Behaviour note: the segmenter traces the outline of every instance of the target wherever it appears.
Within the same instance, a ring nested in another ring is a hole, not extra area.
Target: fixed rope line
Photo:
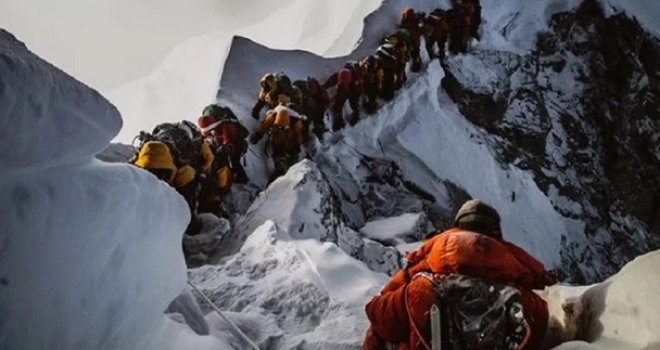
[[[252,349],[256,350],[260,350],[257,344],[252,341],[245,333],[226,317],[218,307],[201,291],[193,284],[189,281],[187,281],[188,285],[202,297],[221,317],[225,321],[229,324],[236,333],[240,335],[243,340],[244,340],[250,345]]]

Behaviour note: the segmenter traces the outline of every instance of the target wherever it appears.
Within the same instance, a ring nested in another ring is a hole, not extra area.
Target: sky
[[[240,2],[227,0],[44,0],[0,0],[0,27],[9,31],[26,44],[29,49],[88,85],[103,91],[108,91],[125,83],[148,75],[151,71],[175,45],[191,37],[211,32],[227,30],[254,22],[266,16],[278,6],[277,2],[260,0],[244,0]]]

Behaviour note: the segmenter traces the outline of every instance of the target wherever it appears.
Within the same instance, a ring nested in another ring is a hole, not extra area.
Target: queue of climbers
[[[251,115],[260,122],[251,135],[229,108],[214,104],[204,108],[196,124],[186,121],[158,125],[151,133],[141,132],[132,163],[150,172],[176,189],[187,200],[192,218],[186,233],[192,235],[198,231],[195,214],[206,212],[227,216],[222,203],[233,183],[248,183],[248,178],[241,161],[248,149],[247,140],[254,145],[266,137],[266,152],[272,159],[274,168],[269,181],[283,174],[298,160],[303,146],[313,133],[320,140],[326,131],[324,121],[326,110],[330,111],[333,132],[342,129],[346,121],[353,126],[359,121],[361,107],[370,115],[378,109],[378,99],[392,100],[396,91],[405,84],[408,61],[412,72],[421,70],[420,44],[423,36],[430,59],[444,59],[447,45],[450,53],[466,52],[470,38],[478,38],[481,10],[478,0],[453,0],[450,10],[437,9],[428,14],[405,9],[398,30],[384,39],[382,44],[373,55],[348,63],[321,83],[315,77],[293,81],[283,73],[264,75],[260,81],[260,90]],[[365,310],[370,323],[362,345],[365,350],[500,349],[530,350],[540,348],[548,321],[547,303],[531,290],[557,283],[540,262],[519,247],[503,239],[499,215],[494,208],[479,200],[470,200],[459,209],[452,228],[428,239],[415,251],[407,254],[407,266],[396,273],[382,291],[367,304]],[[346,120],[342,114],[347,101],[352,111]]]
[[[477,38],[481,21],[481,7],[478,0],[453,0],[450,10],[436,9],[427,15],[409,8],[404,9],[398,30],[385,37],[375,53],[356,61],[351,61],[329,76],[322,84],[314,77],[293,81],[285,73],[267,73],[260,80],[257,100],[252,109],[252,117],[262,122],[249,140],[253,143],[258,142],[265,134],[269,135],[265,152],[271,155],[274,170],[271,179],[285,173],[289,166],[297,162],[303,143],[310,139],[310,128],[320,141],[326,131],[324,120],[326,111],[330,112],[332,131],[342,130],[347,121],[352,127],[359,121],[361,108],[368,114],[376,113],[379,98],[388,101],[394,98],[395,91],[401,88],[407,80],[406,73],[409,61],[411,71],[418,72],[422,66],[420,53],[421,37],[425,39],[426,49],[430,58],[444,59],[447,43],[451,53],[466,52],[471,37]],[[350,114],[345,118],[344,111],[347,101],[350,108]],[[275,121],[291,121],[290,126]],[[286,113],[287,118],[275,118]]]
[[[284,73],[270,73],[262,76],[257,100],[252,109],[252,117],[261,121],[251,135],[229,108],[213,104],[204,108],[196,126],[188,121],[159,124],[151,133],[140,132],[136,155],[132,161],[135,165],[150,171],[177,189],[187,201],[192,213],[209,212],[226,217],[221,200],[227,194],[232,183],[248,183],[248,178],[241,161],[248,148],[247,140],[254,144],[266,136],[266,151],[273,163],[270,181],[283,174],[299,160],[303,145],[314,135],[321,141],[326,130],[324,122],[326,111],[330,111],[332,131],[341,130],[347,121],[353,127],[359,120],[362,107],[368,115],[375,113],[378,107],[378,99],[393,100],[395,91],[405,85],[408,62],[412,71],[420,71],[422,64],[420,54],[421,37],[425,39],[427,51],[431,59],[444,57],[447,44],[451,53],[466,52],[470,36],[478,38],[481,10],[478,0],[452,0],[452,8],[448,10],[436,9],[427,15],[409,8],[404,9],[398,29],[392,34],[385,37],[375,53],[359,60],[348,62],[322,83],[314,77],[293,81]],[[344,112],[346,101],[352,112],[345,119]],[[189,231],[194,233],[196,225],[193,218]]]
[[[212,213],[219,217],[226,217],[227,213],[223,206],[223,199],[229,192],[232,183],[248,183],[247,175],[241,163],[241,159],[248,149],[246,139],[249,133],[229,108],[213,104],[205,107],[196,125],[188,121],[176,123],[163,123],[155,127],[151,133],[142,131],[133,142],[137,153],[129,162],[150,172],[176,189],[186,201],[191,213],[191,219],[185,234],[192,235],[198,234],[200,228],[196,217],[197,213]]]

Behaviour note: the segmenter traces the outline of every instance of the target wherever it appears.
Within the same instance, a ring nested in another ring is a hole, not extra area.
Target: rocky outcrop
[[[442,85],[465,117],[491,134],[498,145],[498,156],[503,163],[513,164],[534,174],[536,182],[552,201],[554,208],[564,217],[585,223],[583,228],[576,224],[576,230],[583,229],[588,242],[563,242],[563,269],[569,279],[579,282],[588,282],[608,276],[634,257],[660,246],[660,89],[658,85],[660,62],[660,42],[644,31],[637,21],[622,14],[606,17],[597,1],[587,0],[574,12],[558,13],[552,17],[549,31],[539,34],[536,49],[529,55],[492,51],[482,51],[450,58],[445,65],[446,75]],[[489,79],[473,80],[464,62],[476,58],[493,73]],[[595,271],[577,267],[597,256],[610,263]]]

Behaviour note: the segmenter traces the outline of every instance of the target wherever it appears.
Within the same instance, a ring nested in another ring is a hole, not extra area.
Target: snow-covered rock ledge
[[[660,250],[639,257],[626,265],[621,271],[604,282],[587,287],[553,286],[545,291],[551,316],[550,329],[548,336],[550,343],[576,339],[581,340],[566,342],[554,350],[617,350],[621,349],[632,350],[648,350],[660,348],[660,305],[657,301],[660,290],[660,275],[657,270],[660,265]]]

